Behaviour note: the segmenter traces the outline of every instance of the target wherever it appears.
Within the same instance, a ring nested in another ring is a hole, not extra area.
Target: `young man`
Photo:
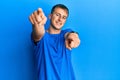
[[[80,43],[80,40],[77,33],[73,32],[71,29],[61,30],[61,29],[64,25],[69,14],[69,10],[68,9],[65,5],[61,4],[58,4],[54,6],[51,11],[51,14],[49,15],[50,23],[48,30],[45,30],[44,26],[46,22],[47,19],[43,12],[41,8],[40,8],[32,13],[29,17],[30,21],[31,22],[33,26],[32,35],[32,39],[34,46],[34,52],[36,59],[37,63],[38,79],[41,80],[75,80],[74,74],[71,62],[71,49],[74,48],[78,47]]]

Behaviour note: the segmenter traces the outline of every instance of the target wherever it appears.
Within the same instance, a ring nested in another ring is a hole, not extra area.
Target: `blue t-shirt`
[[[75,80],[75,78],[71,62],[71,51],[66,48],[65,45],[65,40],[64,36],[66,32],[70,32],[71,30],[69,29],[65,29],[67,30],[63,30],[59,33],[61,34],[51,34],[47,32],[45,32],[45,33],[41,40],[35,44],[34,45],[34,52],[37,64],[38,80]],[[33,39],[32,42],[34,43]]]

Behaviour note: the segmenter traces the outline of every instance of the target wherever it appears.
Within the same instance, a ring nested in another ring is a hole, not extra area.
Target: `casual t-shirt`
[[[46,31],[43,37],[42,37],[40,41],[35,44],[34,45],[34,52],[37,66],[38,80],[75,80],[74,74],[71,62],[71,50],[68,50],[65,46],[65,40],[64,36],[66,32],[70,32],[72,30],[68,29],[65,29],[67,30],[60,30],[62,31],[58,34],[51,34],[47,32]],[[34,44],[33,38],[32,41]]]

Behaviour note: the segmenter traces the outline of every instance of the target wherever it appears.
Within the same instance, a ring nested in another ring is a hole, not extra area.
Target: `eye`
[[[63,19],[66,19],[68,17],[64,16],[63,15]]]
[[[60,14],[58,13],[56,13],[56,16],[60,16]]]

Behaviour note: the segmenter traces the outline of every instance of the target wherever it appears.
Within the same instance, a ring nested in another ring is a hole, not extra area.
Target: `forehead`
[[[63,15],[66,15],[67,17],[68,13],[66,9],[61,9],[63,8],[56,7],[54,10],[55,13],[59,13]]]

